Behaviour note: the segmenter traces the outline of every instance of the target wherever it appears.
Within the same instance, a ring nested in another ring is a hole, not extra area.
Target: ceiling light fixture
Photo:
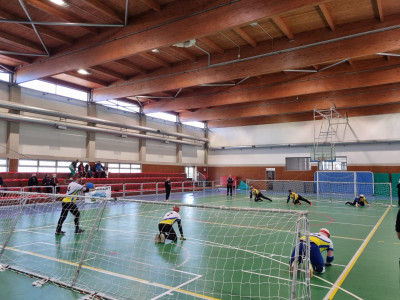
[[[375,53],[378,55],[389,56],[400,57],[400,54],[390,53]]]
[[[196,39],[193,39],[189,40],[179,43],[173,45],[173,46],[183,48],[189,48],[195,45],[196,43]]]
[[[50,2],[51,2],[58,5],[66,7],[69,6],[64,0],[50,0]]]
[[[90,75],[90,72],[86,71],[88,70],[83,69],[79,69],[77,72],[82,75]]]
[[[155,53],[159,53],[161,51],[158,49],[152,49],[151,52]]]

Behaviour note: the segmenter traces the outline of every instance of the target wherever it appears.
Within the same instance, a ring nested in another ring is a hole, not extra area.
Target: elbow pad
[[[326,259],[327,262],[329,263],[333,262],[334,258],[334,256],[329,257],[329,255]]]

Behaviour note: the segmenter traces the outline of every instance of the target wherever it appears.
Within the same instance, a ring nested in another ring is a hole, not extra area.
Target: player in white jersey
[[[178,238],[177,237],[176,233],[173,227],[173,225],[176,221],[178,224],[178,228],[181,235],[181,240],[186,240],[186,239],[183,234],[183,231],[181,223],[181,217],[179,213],[180,209],[176,206],[175,205],[171,211],[165,214],[163,219],[158,225],[159,233],[156,234],[155,239],[155,243],[165,243],[165,239],[168,239],[174,241],[172,242],[176,242]]]
[[[333,252],[333,243],[330,238],[330,234],[329,230],[325,228],[321,228],[319,233],[310,233],[310,258],[313,270],[318,273],[325,273],[325,266],[331,266],[334,259]],[[299,255],[298,260],[300,264],[306,252],[305,245],[306,238],[304,235],[300,240]],[[290,265],[292,265],[295,258],[295,249],[294,247],[291,257]],[[323,251],[327,251],[327,255],[325,264],[322,254]]]
[[[74,220],[75,226],[75,233],[79,234],[85,231],[79,227],[79,223],[80,213],[76,204],[75,203],[78,197],[76,197],[84,192],[85,187],[78,183],[80,181],[80,177],[78,173],[73,176],[73,180],[68,186],[66,194],[71,196],[67,197],[64,197],[62,201],[62,209],[56,230],[55,235],[62,235],[66,233],[62,229],[63,223],[67,217],[69,211],[75,216]]]

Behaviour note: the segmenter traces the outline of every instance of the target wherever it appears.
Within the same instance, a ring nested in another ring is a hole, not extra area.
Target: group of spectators
[[[76,160],[72,162],[69,166],[70,174],[70,179],[72,179],[75,174],[78,173],[81,177],[90,178],[107,178],[108,176],[108,168],[104,167],[101,163],[100,161],[97,161],[94,166],[95,167],[92,166],[88,163],[85,164],[77,159]]]
[[[36,192],[41,192],[41,186],[47,187],[45,189],[46,194],[47,193],[60,193],[59,180],[56,174],[52,174],[52,177],[48,174],[47,173],[43,179],[41,184],[39,184],[39,180],[36,175],[36,173],[33,173],[29,180],[28,179],[29,192],[33,192],[33,189],[35,186]]]

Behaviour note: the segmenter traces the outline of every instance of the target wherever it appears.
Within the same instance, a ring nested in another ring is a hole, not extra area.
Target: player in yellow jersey
[[[349,201],[344,204],[347,204],[358,207],[358,205],[364,206],[366,205],[370,206],[370,205],[367,200],[363,194],[360,194],[357,198],[356,196],[353,202],[349,202]]]
[[[272,199],[269,198],[265,196],[258,190],[252,186],[251,187],[250,193],[250,197],[249,201],[251,200],[253,195],[254,195],[255,199],[256,202],[260,201],[264,201],[261,198],[268,200],[271,202],[272,202]]]
[[[310,205],[312,205],[312,203],[307,199],[296,193],[291,190],[289,190],[289,194],[287,200],[287,205],[289,202],[291,198],[292,200],[292,205],[299,204],[300,206],[301,202],[299,201],[303,201],[309,204]]]
[[[85,231],[79,227],[79,223],[80,213],[76,204],[75,203],[78,198],[77,195],[83,194],[81,193],[88,191],[86,190],[84,191],[85,187],[80,184],[81,180],[79,174],[73,174],[73,181],[68,185],[67,192],[68,197],[64,197],[62,201],[62,209],[56,230],[55,235],[62,235],[66,233],[62,229],[63,223],[67,217],[69,211],[75,216],[74,220],[75,226],[75,233],[80,234]]]
[[[186,239],[183,234],[183,229],[181,223],[181,217],[179,213],[180,209],[176,206],[174,206],[171,211],[165,214],[163,219],[158,225],[159,233],[156,234],[155,239],[155,243],[165,243],[165,239],[173,240],[171,241],[176,242],[178,238],[174,229],[173,226],[174,223],[177,222],[179,231],[181,235],[181,240],[186,240]]]
[[[330,238],[330,234],[329,230],[325,228],[321,228],[319,233],[310,233],[310,259],[312,266],[313,270],[318,273],[325,273],[325,266],[331,266],[334,259],[333,252],[333,243]],[[307,237],[303,236],[300,240],[298,262],[301,263],[305,255],[306,251],[305,242]],[[295,259],[295,254],[296,248],[294,248],[291,257],[290,265],[292,266],[292,264]],[[323,251],[327,251],[327,255],[325,263],[322,254]]]

